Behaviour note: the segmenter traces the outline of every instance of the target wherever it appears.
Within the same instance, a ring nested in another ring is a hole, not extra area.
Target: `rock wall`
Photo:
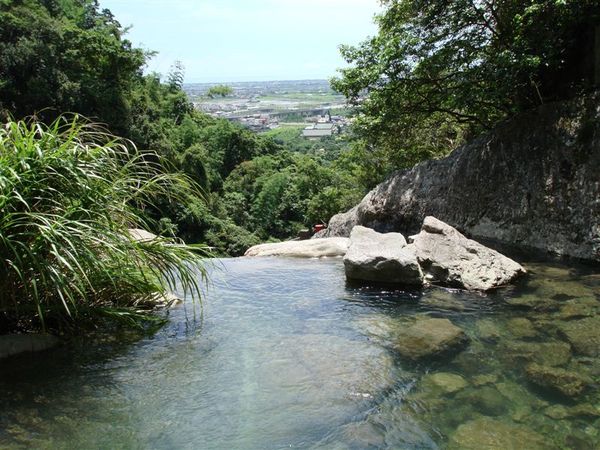
[[[457,149],[444,159],[427,161],[395,174],[366,195],[359,205],[347,212],[333,216],[323,237],[349,235],[353,225],[360,224],[381,232],[396,231],[411,235],[418,231],[425,216],[432,215],[475,238],[486,238],[513,245],[531,247],[562,255],[600,261],[600,92],[566,102],[548,104],[503,123],[490,132]]]

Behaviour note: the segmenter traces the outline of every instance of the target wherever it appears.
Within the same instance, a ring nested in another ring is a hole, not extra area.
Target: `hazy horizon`
[[[124,27],[131,27],[126,35],[133,45],[159,52],[148,64],[147,72],[167,73],[175,61],[181,61],[185,68],[185,83],[215,83],[313,80],[326,80],[336,75],[336,69],[345,65],[337,47],[342,44],[357,44],[377,32],[372,18],[381,9],[378,0],[304,0],[300,2],[291,0],[175,0],[168,2],[157,0],[100,0],[100,7],[109,9]]]

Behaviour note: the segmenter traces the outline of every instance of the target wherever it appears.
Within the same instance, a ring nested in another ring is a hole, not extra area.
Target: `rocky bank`
[[[400,171],[368,193],[356,208],[331,218],[328,229],[319,237],[348,236],[355,225],[362,225],[383,232],[399,232],[409,235],[417,232],[426,216],[432,215],[474,238],[485,238],[508,244],[535,248],[562,255],[600,261],[600,93],[565,102],[544,105],[538,109],[505,122],[492,131],[457,149],[444,159],[423,162],[408,170]]]

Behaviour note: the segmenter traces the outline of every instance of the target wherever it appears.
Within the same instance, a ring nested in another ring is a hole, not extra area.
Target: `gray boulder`
[[[440,283],[472,290],[487,290],[507,284],[526,272],[521,265],[499,253],[472,240],[468,239],[454,228],[433,217],[429,216],[425,219],[420,233],[410,238],[412,242],[406,249],[415,253],[423,272],[435,281]]]
[[[324,236],[349,236],[353,225],[363,225],[381,232],[391,231],[412,234],[418,231],[425,216],[434,216],[477,238],[488,238],[514,245],[532,247],[565,255],[600,261],[600,138],[600,108],[600,92],[563,102],[549,103],[498,125],[494,130],[480,136],[441,159],[425,161],[409,169],[398,172],[369,192],[359,204],[347,212],[332,217]]]
[[[356,225],[352,231],[348,250],[344,258],[345,273],[348,279],[381,282],[399,283],[410,285],[423,285],[423,274],[414,253],[407,250],[405,237],[398,233],[381,234],[371,229]]]
[[[327,257],[335,257],[344,256],[348,248],[349,238],[335,237],[333,238],[328,238],[309,240],[288,241],[276,243],[267,243],[254,246],[250,248],[245,252],[245,256],[281,256],[310,258]]]

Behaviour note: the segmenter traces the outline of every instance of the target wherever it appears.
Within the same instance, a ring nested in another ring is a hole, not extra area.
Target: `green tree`
[[[113,132],[126,134],[130,126],[129,96],[134,84],[139,77],[147,55],[140,49],[133,48],[130,42],[123,38],[123,29],[108,10],[100,10],[96,0],[63,0],[59,1],[3,0],[0,4],[0,110],[17,118],[35,114],[41,119],[50,121],[63,112],[76,112],[107,123]]]
[[[382,149],[391,158],[396,154],[395,166],[408,166],[419,160],[445,153],[468,136],[491,127],[508,116],[541,103],[566,97],[591,84],[593,79],[593,34],[600,18],[600,3],[595,0],[452,0],[382,0],[385,10],[377,19],[379,33],[356,47],[341,46],[342,55],[352,66],[341,70],[341,76],[332,81],[333,87],[347,96],[359,109],[355,128],[371,147]]]

